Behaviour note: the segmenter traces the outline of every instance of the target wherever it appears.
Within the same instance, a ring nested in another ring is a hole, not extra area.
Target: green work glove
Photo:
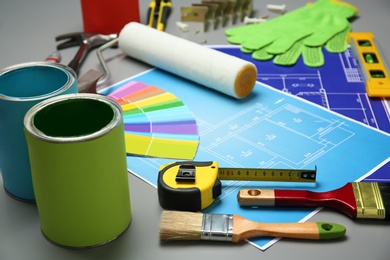
[[[292,61],[296,60],[302,54],[306,59],[305,63],[310,66],[321,66],[321,54],[321,47],[328,42],[327,49],[333,52],[342,52],[346,47],[346,36],[350,29],[350,25],[347,19],[355,15],[357,11],[355,7],[346,3],[335,0],[318,0],[316,3],[307,5],[286,14],[263,23],[243,26],[226,30],[225,33],[228,37],[230,43],[242,45],[241,50],[247,53],[252,53],[252,57],[256,59],[270,59],[275,56],[274,62],[283,65],[293,65]]]
[[[274,58],[273,63],[278,65],[287,66],[294,65],[302,54],[304,65],[311,67],[319,67],[324,65],[324,59],[322,50],[322,46],[317,46],[311,47],[304,44],[304,40],[302,39],[294,43],[292,47],[284,53],[275,55],[268,54],[265,47],[252,53],[252,57],[257,60],[268,60]],[[334,53],[340,53],[345,51],[348,47],[347,38],[348,33],[351,31],[351,27],[349,25],[345,30],[337,34],[333,37],[326,43],[325,47],[329,52]]]

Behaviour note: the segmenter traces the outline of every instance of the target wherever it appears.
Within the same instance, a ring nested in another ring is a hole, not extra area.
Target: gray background
[[[332,211],[323,210],[310,220],[315,221],[324,221],[340,223],[347,227],[347,236],[341,240],[324,242],[283,239],[264,252],[247,243],[233,244],[209,242],[183,242],[160,244],[158,237],[158,228],[161,209],[158,203],[156,189],[130,174],[129,181],[131,193],[131,203],[133,218],[130,228],[121,238],[105,246],[90,250],[68,250],[53,245],[44,239],[40,232],[38,212],[35,205],[19,202],[10,198],[1,190],[0,195],[0,259],[119,259],[199,259],[203,257],[210,259],[284,259],[363,259],[388,260],[390,255],[390,229],[388,225],[370,221],[354,221],[343,215]],[[28,61],[40,61],[56,49],[55,36],[65,33],[83,31],[80,2],[75,0],[62,1],[58,0],[2,0],[0,4],[0,68]],[[390,61],[390,0],[351,0],[347,2],[356,6],[360,12],[352,22],[353,31],[374,33],[383,51],[385,60]],[[112,74],[111,82],[115,83],[130,76],[143,71],[150,67],[127,57],[117,49],[108,49],[104,54]],[[226,27],[195,34],[186,34],[185,37],[193,41],[209,44],[228,44],[223,32]],[[181,31],[174,24],[180,20],[180,7],[199,2],[195,1],[173,1],[173,8],[166,31],[175,35],[184,37]],[[287,4],[287,9],[292,10],[305,4],[303,0],[281,2],[269,1],[253,1],[256,16],[267,15],[276,16],[265,9],[267,4]],[[80,75],[91,69],[102,70],[93,51],[87,58],[81,70]],[[65,65],[70,61],[77,49],[71,48],[61,51],[62,61]],[[142,0],[140,4],[141,23],[146,23],[146,11],[150,1]]]

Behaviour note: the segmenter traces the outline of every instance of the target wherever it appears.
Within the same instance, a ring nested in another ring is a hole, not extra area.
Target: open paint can
[[[40,219],[41,230],[47,239],[57,245],[70,248],[84,248],[93,247],[105,244],[120,236],[130,226],[131,216],[129,186],[126,157],[122,111],[118,103],[104,96],[96,94],[69,94],[48,99],[31,108],[27,113],[24,120],[25,132],[28,148],[37,206]]]
[[[24,129],[23,120],[26,113],[29,109],[38,103],[46,99],[63,94],[77,93],[78,89],[77,81],[75,72],[67,66],[60,64],[45,62],[32,62],[15,65],[7,68],[0,71],[0,169],[2,174],[4,189],[10,196],[23,201],[35,202],[27,146],[24,134]]]

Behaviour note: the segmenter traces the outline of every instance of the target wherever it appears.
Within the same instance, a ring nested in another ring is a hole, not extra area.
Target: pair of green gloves
[[[305,6],[283,15],[260,24],[254,24],[228,29],[225,32],[229,42],[233,44],[241,44],[241,51],[245,53],[252,53],[252,57],[257,60],[268,60],[272,59],[275,64],[286,66],[294,65],[302,54],[304,64],[310,67],[321,67],[324,63],[324,59],[322,51],[323,45],[329,52],[336,53],[344,52],[348,47],[347,36],[351,29],[348,19],[354,16],[358,10],[353,6],[347,3],[336,0],[319,0],[314,3],[310,3]]]

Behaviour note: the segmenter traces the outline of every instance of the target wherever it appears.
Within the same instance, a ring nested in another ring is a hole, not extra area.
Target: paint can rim
[[[123,116],[122,109],[119,104],[115,101],[105,96],[99,94],[85,93],[75,93],[71,94],[66,94],[53,97],[45,100],[37,104],[28,110],[24,118],[24,125],[25,129],[29,134],[38,139],[49,142],[58,143],[68,143],[83,142],[95,139],[105,135],[109,133],[113,129],[120,125],[123,120]],[[34,116],[39,112],[48,107],[62,102],[67,102],[71,100],[92,100],[104,103],[110,107],[113,111],[113,117],[111,121],[107,123],[104,127],[94,132],[88,134],[77,136],[68,136],[64,137],[58,136],[53,136],[47,135],[38,129],[34,124]]]
[[[6,95],[0,93],[0,100],[15,101],[31,101],[44,99],[58,94],[63,92],[67,90],[72,87],[77,80],[77,75],[75,71],[68,66],[58,63],[49,62],[41,61],[37,61],[35,62],[27,62],[13,65],[0,70],[0,76],[6,75],[8,73],[12,73],[18,70],[35,67],[50,67],[59,70],[63,72],[67,75],[67,80],[65,84],[59,88],[51,92],[41,95],[32,96],[26,97],[18,97]]]

